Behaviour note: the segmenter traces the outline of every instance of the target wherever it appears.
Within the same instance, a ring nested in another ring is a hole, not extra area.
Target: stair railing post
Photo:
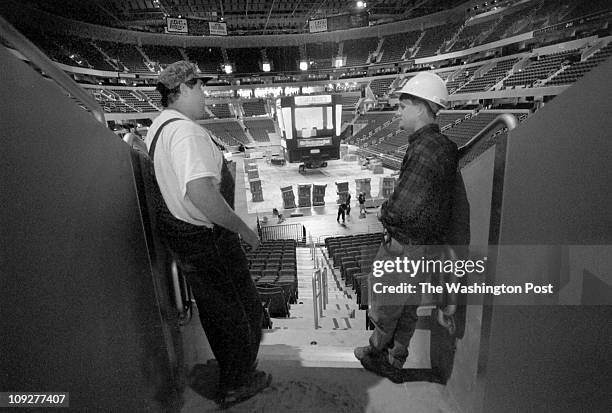
[[[323,294],[322,271],[322,270],[318,268],[317,273],[317,280],[319,291],[318,298],[317,296],[318,302],[319,314],[320,318],[323,318],[324,314],[323,313],[323,309],[324,305],[323,303],[324,299]]]
[[[323,301],[323,307],[325,310],[328,303],[328,289],[327,274],[328,270],[326,266],[323,269],[322,277],[322,281]]]
[[[313,302],[314,324],[314,326],[315,330],[319,328],[319,324],[318,320],[319,312],[317,306],[317,273],[321,271],[318,270],[313,272],[312,279]]]

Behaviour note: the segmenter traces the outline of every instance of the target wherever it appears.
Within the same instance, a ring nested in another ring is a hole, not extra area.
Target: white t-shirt
[[[171,213],[177,218],[195,225],[213,227],[212,223],[191,201],[187,196],[187,183],[193,180],[204,177],[212,177],[215,185],[219,190],[223,157],[222,153],[212,140],[210,134],[202,127],[178,111],[170,109],[165,109],[154,120],[147,134],[145,141],[148,150],[159,127],[166,121],[173,118],[180,118],[181,120],[171,122],[164,127],[158,139],[154,155],[154,161],[156,177],[163,197]]]

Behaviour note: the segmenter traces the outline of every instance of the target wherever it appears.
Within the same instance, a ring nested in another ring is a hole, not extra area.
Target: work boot
[[[358,347],[357,346],[354,350],[354,354],[356,358],[360,361],[366,357],[382,358],[383,357],[383,353],[369,345],[368,346]]]
[[[226,389],[219,394],[216,401],[221,409],[226,409],[232,406],[245,401],[251,398],[269,386],[272,380],[272,376],[271,375],[259,370],[254,370],[247,381],[243,384],[235,388]]]
[[[379,376],[384,377],[397,384],[404,383],[406,378],[402,368],[397,368],[390,364],[385,353],[379,351],[370,346],[365,346],[363,347],[358,347],[354,349],[354,355],[361,363],[365,369],[374,373]]]

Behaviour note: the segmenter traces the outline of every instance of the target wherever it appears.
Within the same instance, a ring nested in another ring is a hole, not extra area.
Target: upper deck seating
[[[438,50],[444,41],[450,39],[459,28],[461,24],[449,24],[434,27],[426,29],[424,37],[421,40],[419,44],[419,48],[414,58],[420,58],[434,55]]]
[[[546,83],[546,86],[552,86],[573,83],[601,63],[607,60],[612,54],[612,42],[601,49],[585,60],[571,65],[571,66],[555,76]]]
[[[164,67],[179,60],[184,60],[184,58],[176,47],[157,45],[143,45],[142,48],[145,53],[150,60],[160,63]]]
[[[370,38],[363,38],[345,41],[344,43],[343,52],[346,57],[346,66],[352,66],[365,65],[369,56],[370,52],[375,51],[379,41],[378,37],[374,37]]]
[[[324,68],[332,68],[332,59],[335,58],[338,51],[338,47],[337,43],[331,42],[326,42],[322,43],[309,43],[305,44],[306,56],[309,60],[314,62],[312,65],[319,69]]]
[[[507,75],[513,66],[519,59],[517,58],[513,58],[501,61],[498,61],[494,67],[481,76],[473,79],[458,89],[455,93],[465,93],[481,91],[487,91]]]
[[[151,72],[144,62],[144,58],[134,44],[120,43],[96,40],[96,44],[108,55],[112,58],[119,60],[122,64],[129,72],[150,74]]]
[[[203,73],[210,74],[215,74],[220,73],[221,66],[223,62],[223,56],[220,48],[216,47],[189,47],[184,50],[188,56],[190,61],[195,62]]]
[[[561,68],[563,64],[571,55],[577,53],[573,50],[566,51],[540,56],[527,65],[524,69],[513,74],[503,82],[505,87],[520,86],[531,87],[535,81],[545,79],[553,73]]]
[[[398,62],[402,60],[402,57],[406,51],[414,45],[420,34],[420,31],[411,31],[411,32],[395,34],[393,35],[385,36],[381,52],[382,52],[382,56],[379,62],[380,63]]]
[[[482,65],[475,65],[477,66],[472,66],[468,68],[462,68],[456,73],[454,75],[452,80],[447,81],[446,85],[449,93],[450,94],[454,93],[455,91],[467,82]]]
[[[459,51],[470,48],[480,34],[490,29],[495,22],[494,20],[490,20],[480,23],[473,24],[464,28],[461,32],[452,46],[447,52]]]

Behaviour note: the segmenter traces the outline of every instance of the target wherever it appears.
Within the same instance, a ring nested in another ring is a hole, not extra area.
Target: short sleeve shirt
[[[182,119],[167,124],[163,129],[158,139],[154,156],[155,173],[163,197],[171,213],[177,218],[195,225],[213,227],[212,222],[206,217],[205,212],[199,210],[187,196],[187,183],[194,180],[205,177],[211,177],[215,186],[219,189],[223,159],[223,155],[213,141],[208,131],[181,113],[171,109],[166,109],[153,121],[145,140],[148,150],[158,128],[168,119],[177,118]]]

